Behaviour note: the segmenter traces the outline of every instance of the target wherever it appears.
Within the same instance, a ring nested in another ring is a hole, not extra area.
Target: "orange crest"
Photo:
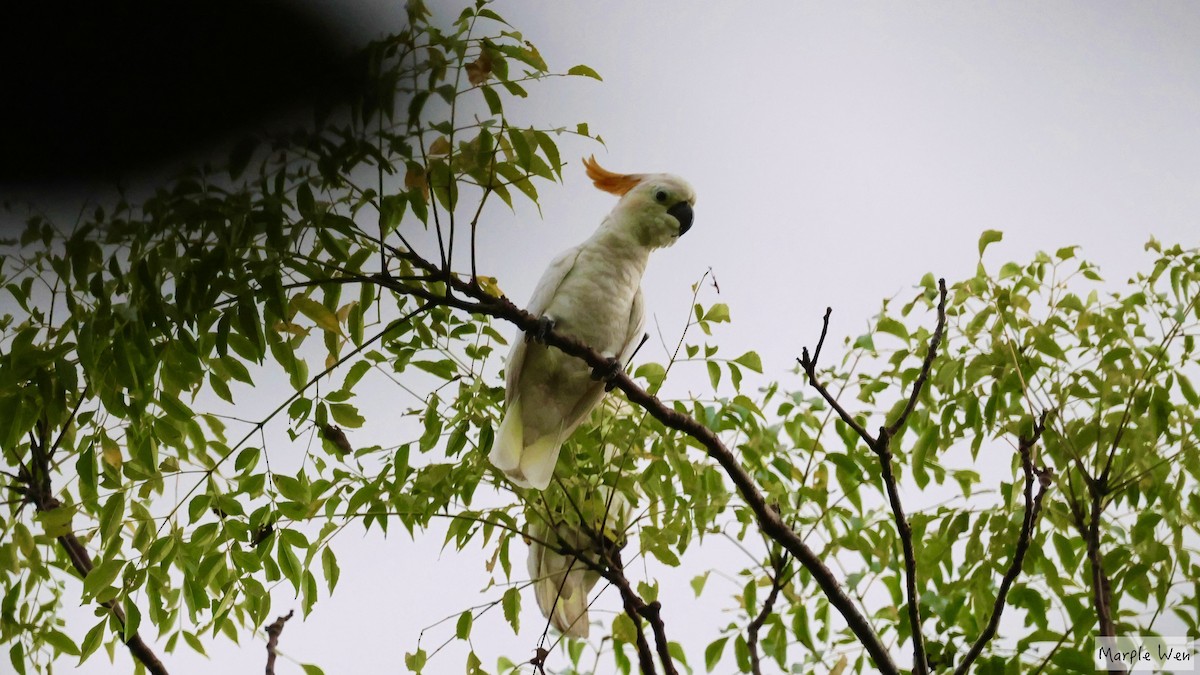
[[[643,177],[638,174],[619,174],[611,172],[601,167],[596,161],[594,155],[583,160],[587,176],[592,179],[595,186],[602,191],[621,196],[628,192],[641,182]]]

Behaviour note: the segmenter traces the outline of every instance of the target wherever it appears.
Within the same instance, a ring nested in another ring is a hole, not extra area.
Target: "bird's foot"
[[[609,357],[606,361],[604,365],[592,369],[591,376],[593,380],[603,380],[605,383],[605,392],[611,391],[615,386],[615,378],[621,372],[622,368],[621,362],[615,357]]]
[[[525,337],[526,343],[530,342],[545,343],[549,332],[555,327],[555,321],[549,317],[542,315],[538,320],[536,328],[531,331],[527,331]]]

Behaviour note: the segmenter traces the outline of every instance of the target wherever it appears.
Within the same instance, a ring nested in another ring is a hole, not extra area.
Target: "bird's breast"
[[[644,266],[608,259],[604,256],[585,251],[580,256],[575,268],[564,280],[547,309],[547,313],[556,321],[556,328],[580,340],[598,351],[611,354],[617,353],[623,348],[629,327],[630,315],[634,298],[639,288]]]

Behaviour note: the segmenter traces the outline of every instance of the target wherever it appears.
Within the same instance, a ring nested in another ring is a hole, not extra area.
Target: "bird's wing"
[[[645,329],[646,322],[643,293],[640,286],[634,296],[629,317],[628,329],[626,333],[624,345],[620,352],[619,358],[623,368],[638,346]]]
[[[563,281],[574,267],[582,246],[577,246],[563,252],[551,262],[539,281],[526,310],[536,316],[541,316],[549,305]],[[526,350],[526,342],[523,335],[518,334],[506,365],[506,404],[516,394]]]

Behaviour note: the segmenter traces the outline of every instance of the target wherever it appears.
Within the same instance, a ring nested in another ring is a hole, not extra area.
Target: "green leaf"
[[[453,378],[457,372],[457,366],[451,359],[445,359],[436,362],[424,361],[414,361],[410,364],[415,366],[440,378],[446,380]]]
[[[705,664],[708,672],[712,672],[720,661],[729,637],[722,637],[715,640],[708,645],[705,650]]]
[[[514,634],[519,634],[519,617],[521,601],[518,589],[514,587],[506,590],[502,598],[502,605],[505,618],[513,628]]]
[[[324,671],[316,665],[310,664],[301,664],[301,666],[304,671],[305,675],[324,675]]]
[[[750,351],[734,359],[734,362],[742,365],[758,373],[762,373],[763,371],[762,362],[760,356],[755,351]]]
[[[470,635],[471,629],[473,622],[473,616],[472,612],[468,610],[463,612],[458,619],[456,627],[456,637],[461,640],[466,640]]]
[[[86,635],[80,647],[80,659],[79,663],[81,664],[93,653],[97,650],[103,640],[107,623],[107,619],[103,619],[90,629]]]
[[[340,569],[337,563],[335,554],[327,545],[322,552],[322,566],[323,574],[326,580],[329,593],[332,594],[337,584],[340,574]]]
[[[123,603],[126,616],[126,620],[123,629],[123,640],[128,643],[137,633],[141,620],[141,614],[139,609],[131,596],[126,596]]]
[[[730,321],[730,313],[728,305],[724,303],[716,303],[710,307],[704,315],[703,320],[718,323]]]
[[[107,546],[119,533],[122,525],[125,509],[125,494],[122,490],[113,493],[106,501],[101,511],[99,522],[102,542]]]
[[[97,595],[102,590],[112,585],[125,566],[125,561],[118,559],[110,559],[102,562],[91,570],[84,579],[84,594],[90,597]]]
[[[879,319],[876,328],[878,331],[894,335],[905,341],[909,340],[909,334],[905,325],[899,321],[890,317],[884,316]]]
[[[18,641],[10,648],[9,653],[10,661],[18,675],[26,675],[26,660],[24,650],[24,644]]]
[[[70,637],[59,631],[54,629],[49,629],[41,635],[42,639],[56,650],[57,653],[66,654],[73,656],[80,656],[80,650],[71,639]]]
[[[426,652],[422,649],[418,649],[413,653],[405,653],[405,665],[411,671],[415,673],[421,672],[425,665],[427,660]]]
[[[1051,357],[1060,361],[1067,361],[1067,356],[1063,349],[1048,335],[1040,333],[1034,336],[1033,345],[1035,349]]]
[[[570,68],[567,72],[568,75],[589,77],[598,80],[602,81],[601,76],[591,68],[585,65],[577,65]]]
[[[1001,241],[1003,237],[1003,232],[996,230],[985,230],[981,235],[978,244],[978,250],[980,257],[982,257],[986,248],[993,243]]]
[[[46,536],[56,538],[64,536],[72,531],[72,520],[75,510],[75,506],[59,506],[59,507],[38,513],[36,518],[41,524]]]
[[[329,411],[335,422],[342,426],[349,428],[360,428],[365,422],[365,418],[362,417],[355,406],[345,403],[333,403],[328,405]]]
[[[707,580],[709,573],[705,571],[705,573],[697,576],[692,579],[690,583],[696,597],[700,597]]]
[[[721,378],[721,370],[718,363],[711,361],[707,361],[706,364],[708,373],[712,388],[715,390],[717,389]]]

